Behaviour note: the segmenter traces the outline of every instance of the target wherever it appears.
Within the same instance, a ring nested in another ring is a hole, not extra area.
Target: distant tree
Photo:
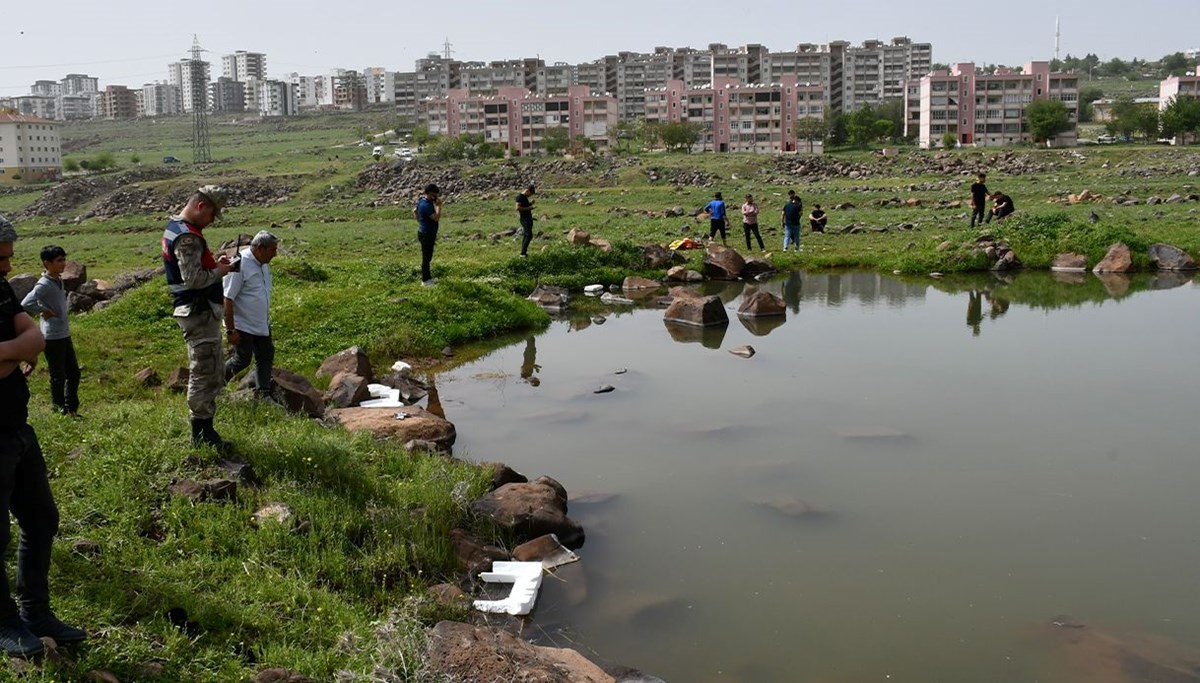
[[[1087,86],[1082,88],[1079,97],[1079,122],[1089,122],[1093,120],[1094,115],[1092,103],[1104,97],[1104,92],[1101,88],[1094,86]]]
[[[1025,122],[1035,142],[1045,142],[1070,129],[1071,124],[1067,108],[1061,101],[1053,100],[1035,100],[1025,107]]]
[[[636,126],[636,136],[643,149],[651,149],[656,148],[661,141],[662,124],[656,121],[640,120]]]
[[[613,134],[617,153],[631,153],[633,145],[637,138],[637,124],[628,120],[619,120]]]
[[[460,137],[438,136],[426,143],[424,153],[430,159],[439,161],[462,159],[466,157],[466,142]]]
[[[879,119],[887,119],[891,124],[891,129],[887,134],[879,137],[886,137],[892,140],[900,140],[904,135],[904,128],[906,112],[903,99],[899,98],[893,98],[882,102],[875,110],[876,114]]]
[[[1184,74],[1189,70],[1195,67],[1195,63],[1187,58],[1182,52],[1176,52],[1166,56],[1159,60],[1159,75],[1164,78],[1173,75],[1180,76]]]
[[[546,154],[551,155],[558,155],[566,151],[570,144],[569,133],[568,129],[564,126],[558,126],[545,129],[542,140],[542,147]]]
[[[1134,127],[1137,132],[1141,133],[1144,139],[1148,141],[1153,141],[1159,136],[1160,124],[1159,112],[1157,106],[1151,103],[1142,103],[1135,106],[1134,123]]]
[[[357,141],[365,141],[372,136],[370,127],[364,124],[359,124],[354,127],[353,132]]]
[[[668,151],[676,151],[689,152],[700,138],[701,128],[699,124],[688,122],[673,122],[661,126],[661,135],[662,141]]]
[[[1137,106],[1131,97],[1126,96],[1116,98],[1111,108],[1110,118],[1105,125],[1106,130],[1111,134],[1121,137],[1131,136],[1137,128]]]
[[[63,164],[63,170],[67,172],[74,172],[80,170],[80,163],[73,159],[64,159]]]
[[[957,145],[957,135],[953,132],[947,131],[942,136],[941,142],[943,147],[948,149],[953,148]]]
[[[874,139],[878,141],[888,141],[894,139],[894,124],[890,119],[876,119],[873,125]]]
[[[795,125],[795,130],[798,140],[804,141],[808,143],[808,152],[812,153],[814,149],[813,143],[817,141],[823,141],[828,134],[829,130],[828,122],[823,118],[809,117],[799,118]]]
[[[833,114],[828,114],[827,125],[828,135],[827,140],[830,146],[839,147],[846,145],[849,140],[848,125],[848,119],[847,115],[843,113]]]
[[[135,153],[130,156],[130,162],[135,165],[140,164],[141,160],[140,156]]]
[[[1160,116],[1161,132],[1164,137],[1189,136],[1196,136],[1200,131],[1200,100],[1188,97],[1173,98],[1162,111]]]
[[[115,156],[110,152],[104,151],[99,153],[90,160],[89,169],[99,171],[117,167]]]
[[[854,146],[865,147],[877,138],[875,124],[878,118],[874,110],[869,104],[865,104],[853,112],[848,116],[847,127],[850,141]]]
[[[415,126],[412,130],[411,135],[412,142],[417,146],[418,151],[422,150],[426,144],[430,142],[434,136],[431,134],[427,125],[423,124]]]

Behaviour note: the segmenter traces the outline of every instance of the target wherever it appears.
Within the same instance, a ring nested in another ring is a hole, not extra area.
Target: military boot
[[[210,445],[222,453],[230,453],[233,449],[233,443],[229,441],[222,439],[213,426],[213,418],[193,420],[193,432],[199,431],[199,437],[193,436],[193,443],[197,445]]]

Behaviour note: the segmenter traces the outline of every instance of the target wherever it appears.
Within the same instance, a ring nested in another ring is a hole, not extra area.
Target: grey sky
[[[1101,58],[1157,58],[1172,52],[1198,47],[1195,0],[1146,0],[1133,6],[1108,0],[1014,0],[1002,2],[844,0],[820,3],[779,0],[666,2],[657,0],[541,3],[470,0],[427,2],[364,0],[270,3],[254,0],[213,0],[187,4],[169,0],[68,1],[56,3],[6,2],[0,12],[0,40],[6,58],[0,64],[0,95],[24,95],[36,79],[60,80],[67,72],[99,76],[101,83],[134,86],[167,78],[166,64],[186,56],[195,32],[214,63],[213,76],[221,75],[220,56],[239,49],[266,53],[271,77],[295,71],[312,76],[336,67],[361,69],[370,66],[411,71],[415,59],[440,49],[448,36],[458,59],[483,61],[540,55],[544,60],[577,63],[620,51],[649,51],[656,46],[701,48],[714,41],[734,46],[757,42],[775,50],[787,50],[802,42],[885,40],[902,35],[934,45],[934,61],[1016,64],[1053,57],[1055,14],[1062,18],[1061,54],[1097,53]]]

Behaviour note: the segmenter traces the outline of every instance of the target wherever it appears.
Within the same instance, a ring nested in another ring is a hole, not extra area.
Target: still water
[[[575,647],[599,662],[629,665],[669,681],[1049,681],[1200,680],[1200,417],[1197,407],[1200,288],[1186,276],[1019,275],[900,279],[871,273],[794,274],[759,285],[786,298],[787,321],[748,327],[735,314],[746,284],[709,287],[727,302],[731,324],[702,334],[668,329],[658,308],[609,313],[603,325],[568,320],[435,378],[443,409],[459,430],[458,455],[505,463],[527,476],[552,475],[572,494],[570,513],[588,531],[581,561],[546,580],[528,635],[543,643]],[[758,352],[748,360],[728,352],[747,343]],[[615,386],[613,393],[593,394],[602,383]]]

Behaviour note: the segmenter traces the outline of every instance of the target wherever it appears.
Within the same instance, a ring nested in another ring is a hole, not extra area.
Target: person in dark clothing
[[[45,352],[49,372],[52,403],[57,411],[65,415],[78,416],[80,371],[72,341],[67,317],[68,311],[67,299],[61,276],[66,267],[66,252],[61,246],[51,245],[42,249],[40,256],[45,271],[33,289],[26,296],[20,304],[29,315],[41,317],[40,328],[46,341]]]
[[[523,235],[520,256],[524,259],[527,255],[528,247],[534,236],[533,227],[534,223],[533,212],[534,203],[532,198],[535,193],[535,186],[531,185],[516,196],[516,206]]]
[[[977,219],[980,224],[985,223],[985,214],[987,210],[986,204],[989,194],[985,184],[986,174],[980,172],[977,176],[977,181],[970,186],[972,213],[970,227],[975,227]]]
[[[814,204],[814,207],[809,216],[810,226],[811,232],[816,233],[824,233],[827,220],[827,214],[821,208],[819,204]]]
[[[722,244],[726,244],[727,226],[727,208],[720,191],[714,194],[714,198],[705,208],[704,213],[710,218],[710,231],[709,240],[713,239],[718,232],[721,234]]]
[[[52,556],[52,542],[59,528],[59,514],[48,480],[46,463],[35,432],[28,422],[29,389],[26,380],[44,347],[44,339],[37,325],[20,306],[8,281],[16,233],[9,222],[0,216],[0,555],[6,552],[11,539],[9,515],[15,516],[20,530],[17,553],[16,600],[11,592],[6,565],[0,562],[0,650],[12,657],[30,657],[45,650],[41,637],[52,637],[59,645],[85,641],[87,632],[61,622],[50,608],[49,572]]]
[[[994,203],[986,222],[990,223],[992,217],[996,217],[997,221],[1001,220],[1015,211],[1015,206],[1012,199],[1008,196],[1000,192],[996,192],[990,196]]]
[[[802,217],[802,200],[792,192],[789,192],[789,200],[782,209],[782,219],[784,235],[783,246],[783,251],[787,253],[789,245],[794,246],[794,251],[798,252],[800,248],[800,229]]]
[[[424,188],[424,194],[419,200],[414,210],[414,215],[418,222],[418,238],[422,251],[422,285],[429,286],[436,284],[436,280],[431,275],[431,264],[442,211],[442,202],[438,185],[430,184]]]

